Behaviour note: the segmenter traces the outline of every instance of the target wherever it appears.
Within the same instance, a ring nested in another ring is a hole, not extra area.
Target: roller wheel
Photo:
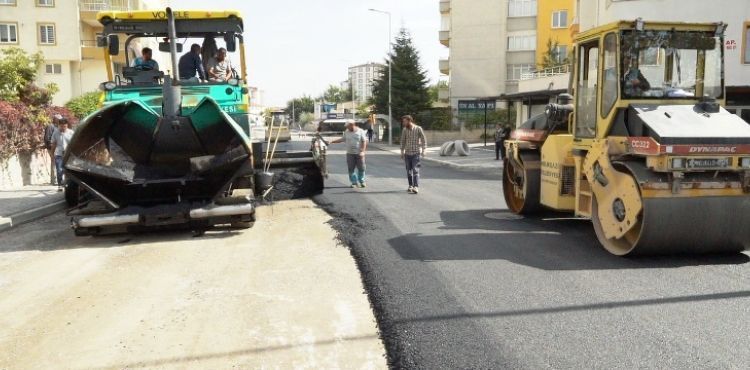
[[[636,224],[621,238],[607,238],[603,230],[602,221],[600,216],[599,207],[596,196],[593,196],[592,207],[592,221],[598,240],[607,251],[615,255],[622,256],[630,254],[635,249],[638,244],[642,230],[643,222],[643,214],[641,213],[638,217]],[[615,217],[623,217],[624,209],[618,198],[610,207]]]
[[[539,200],[540,194],[540,181],[541,173],[538,167],[539,157],[539,153],[522,154],[522,160],[521,167],[517,167],[512,164],[508,158],[504,158],[503,183],[503,188],[505,200],[509,210],[517,214],[529,214],[537,212],[541,209]],[[526,168],[523,163],[536,164],[535,168]]]

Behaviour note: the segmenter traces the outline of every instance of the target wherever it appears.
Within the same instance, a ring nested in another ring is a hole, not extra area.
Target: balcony
[[[104,49],[97,46],[96,40],[81,40],[81,59],[103,59]]]
[[[91,11],[95,12],[102,11],[122,11],[139,10],[139,0],[79,0],[79,6],[81,11]]]
[[[439,72],[445,75],[449,75],[450,71],[449,60],[447,59],[443,59],[439,60]]]
[[[450,31],[446,30],[443,30],[439,31],[439,37],[440,43],[444,45],[445,46],[449,47],[450,35]]]
[[[445,14],[450,12],[451,7],[450,4],[450,0],[440,0],[439,6],[440,12],[441,14]]]

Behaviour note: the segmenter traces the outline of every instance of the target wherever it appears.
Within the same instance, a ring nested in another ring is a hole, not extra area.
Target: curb
[[[490,169],[503,169],[502,162],[496,167],[489,168],[489,167],[476,166],[459,164],[453,162],[436,159],[432,155],[428,156],[422,156],[422,160],[433,162],[441,165],[453,168],[466,170],[479,171],[484,171]],[[399,152],[395,152],[387,148],[376,145],[371,145],[381,151],[388,152],[395,155],[399,155]]]
[[[18,226],[24,223],[30,222],[47,216],[67,208],[66,200],[60,200],[49,204],[24,211],[5,217],[0,217],[0,232],[2,232]]]

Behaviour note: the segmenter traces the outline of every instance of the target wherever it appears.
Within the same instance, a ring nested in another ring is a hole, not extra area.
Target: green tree
[[[314,114],[309,112],[305,112],[301,114],[300,114],[298,122],[303,127],[308,124],[314,120]]]
[[[385,61],[392,66],[393,75],[392,82],[392,110],[395,118],[408,114],[416,114],[430,107],[430,98],[427,87],[428,81],[425,70],[420,64],[419,53],[413,45],[410,35],[407,30],[402,28],[397,36],[393,45],[393,51]],[[372,102],[377,113],[388,114],[388,89],[389,73],[387,67],[382,74],[374,81]]]
[[[314,113],[314,109],[315,101],[311,96],[306,95],[299,98],[293,99],[287,102],[286,111],[291,117],[292,112],[294,111],[293,121],[296,122],[299,120],[300,115],[304,112]]]
[[[443,88],[447,88],[449,85],[447,81],[438,81],[437,83],[429,86],[428,89],[428,93],[430,98],[430,102],[433,103],[437,102],[439,98],[439,90]]]
[[[329,85],[328,87],[319,98],[321,100],[326,101],[324,102],[338,103],[351,100],[351,89],[342,89],[334,85]]]
[[[367,117],[371,112],[371,105],[367,104],[368,103],[364,103],[359,105],[358,105],[356,109],[356,115],[360,116],[361,117]]]
[[[0,50],[0,99],[7,101],[18,101],[22,95],[22,91],[32,85],[36,78],[37,72],[44,62],[43,57],[41,53],[29,54],[22,49],[15,47]],[[55,84],[48,84],[45,87],[50,95],[54,94],[58,90]],[[45,93],[39,89],[33,92]]]
[[[562,58],[559,52],[559,41],[555,40],[553,43],[552,39],[548,39],[546,47],[548,48],[542,57],[542,61],[540,65],[541,69],[545,69],[558,67],[564,65],[569,64],[568,58]]]
[[[96,91],[86,93],[70,100],[70,101],[65,104],[65,107],[69,109],[78,119],[81,119],[93,112],[97,109],[99,104],[99,100],[101,93]]]

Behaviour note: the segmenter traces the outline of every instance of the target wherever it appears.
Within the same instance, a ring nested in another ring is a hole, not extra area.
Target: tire
[[[446,143],[448,144],[445,148],[443,152],[444,153],[443,156],[452,156],[455,151],[455,142],[451,141],[453,142]]]
[[[446,142],[442,144],[439,150],[439,155],[442,156],[446,156],[446,155],[445,151],[448,146],[451,142]]]
[[[461,140],[456,140],[454,143],[455,150],[458,155],[461,156],[468,156],[470,152],[470,148],[466,142],[467,141]]]

